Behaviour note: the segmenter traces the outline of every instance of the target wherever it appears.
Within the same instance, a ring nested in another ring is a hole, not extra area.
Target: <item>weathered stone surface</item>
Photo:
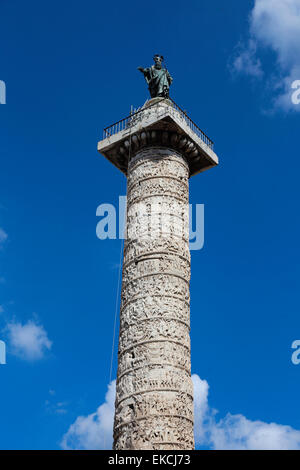
[[[125,243],[123,270],[116,403],[114,430],[114,449],[177,449],[194,449],[193,424],[193,391],[190,366],[190,319],[189,302],[190,256],[188,244],[188,189],[189,165],[180,152],[164,147],[148,147],[136,152],[129,163],[128,174],[127,239]]]

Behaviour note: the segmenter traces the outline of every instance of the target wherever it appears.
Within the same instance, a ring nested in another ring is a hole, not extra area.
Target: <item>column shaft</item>
[[[129,163],[127,194],[127,238],[124,249],[117,384],[116,409],[114,428],[114,449],[164,449],[185,450],[194,448],[193,425],[193,392],[190,361],[190,311],[189,296],[190,264],[188,214],[188,189],[189,167],[183,156],[177,151],[161,147],[148,147],[136,153]]]

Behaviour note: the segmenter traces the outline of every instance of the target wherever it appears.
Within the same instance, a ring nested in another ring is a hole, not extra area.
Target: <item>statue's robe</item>
[[[172,81],[172,78],[166,68],[157,69],[154,65],[149,68],[145,69],[144,73],[148,83],[149,87],[150,94],[152,98],[157,97],[169,97],[169,88]]]

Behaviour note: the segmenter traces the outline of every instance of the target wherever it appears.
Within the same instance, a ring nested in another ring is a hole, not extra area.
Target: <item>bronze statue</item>
[[[164,59],[163,56],[157,54],[153,57],[155,64],[148,68],[138,67],[138,69],[143,73],[147,83],[150,92],[151,98],[160,97],[169,98],[169,88],[173,80],[167,69],[163,67],[162,63]]]

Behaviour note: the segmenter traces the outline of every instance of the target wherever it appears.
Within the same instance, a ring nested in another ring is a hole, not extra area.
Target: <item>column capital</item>
[[[127,173],[129,160],[139,151],[144,148],[155,147],[164,147],[176,150],[188,161],[190,176],[195,175],[218,164],[218,158],[213,149],[213,143],[207,136],[172,99],[154,98],[146,102],[142,108],[123,119],[105,129],[103,139],[98,144],[98,151],[110,161],[126,175]]]

